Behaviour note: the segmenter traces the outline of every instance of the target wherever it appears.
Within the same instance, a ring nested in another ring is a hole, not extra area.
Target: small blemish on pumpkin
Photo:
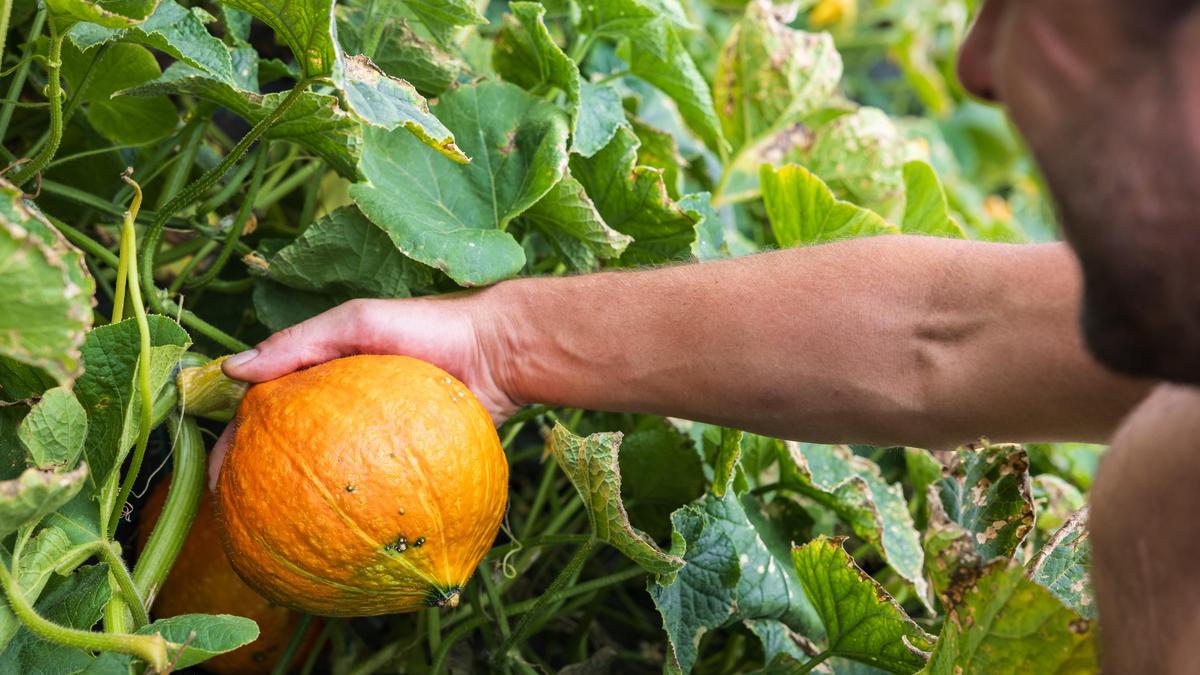
[[[401,506],[398,510],[399,515],[405,515],[405,509],[402,507]]]
[[[425,542],[426,541],[424,537],[418,537],[414,542],[414,547],[421,547]]]
[[[351,493],[355,492],[357,488],[356,485],[352,484],[348,484],[345,488],[345,492]]]
[[[385,549],[396,552],[404,552],[408,547],[407,541],[405,537],[401,536],[394,542],[385,546]]]

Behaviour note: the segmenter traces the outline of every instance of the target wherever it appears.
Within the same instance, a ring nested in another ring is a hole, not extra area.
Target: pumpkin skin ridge
[[[340,359],[252,387],[242,403],[231,448],[217,485],[223,511],[230,511],[222,538],[236,570],[254,587],[277,603],[322,615],[355,616],[422,609],[432,605],[453,604],[495,538],[506,508],[508,465],[489,414],[462,383],[438,368],[409,357],[358,356]]]

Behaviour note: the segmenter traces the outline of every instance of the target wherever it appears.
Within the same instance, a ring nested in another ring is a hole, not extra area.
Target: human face
[[[1085,277],[1083,326],[1090,350],[1106,365],[1128,374],[1200,385],[1200,8],[1200,2],[1165,0],[1129,3],[1125,0],[986,0],[960,55],[959,72],[964,85],[975,95],[1003,104],[1031,147],[1058,206],[1063,230],[1080,259]]]

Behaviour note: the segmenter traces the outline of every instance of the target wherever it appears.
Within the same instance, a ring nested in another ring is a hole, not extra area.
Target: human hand
[[[466,384],[489,412],[498,426],[522,405],[515,397],[502,359],[492,356],[504,354],[497,329],[500,315],[491,311],[491,303],[482,301],[482,294],[456,294],[431,298],[384,300],[369,299],[352,300],[299,324],[278,332],[249,351],[229,357],[222,365],[225,374],[232,378],[254,383],[275,379],[299,369],[341,357],[358,354],[401,354],[421,359],[442,368]],[[214,487],[233,432],[231,423],[221,436],[210,458],[209,471],[210,487]]]

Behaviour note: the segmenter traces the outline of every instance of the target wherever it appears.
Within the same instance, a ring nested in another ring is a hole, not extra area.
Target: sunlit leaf
[[[233,75],[229,52],[221,41],[209,33],[205,26],[213,17],[199,7],[186,8],[172,0],[160,0],[158,6],[145,22],[130,28],[120,29],[108,28],[92,23],[78,23],[69,31],[68,38],[82,50],[115,41],[135,42],[154,48],[205,72],[217,79],[233,82]]]
[[[137,25],[146,19],[154,10],[159,0],[47,0],[46,5],[51,15],[51,21],[57,22],[60,31],[65,31],[77,22],[86,21],[110,28],[122,28]]]
[[[508,6],[511,14],[506,15],[494,44],[493,63],[497,73],[506,79],[526,89],[533,89],[542,85],[552,85],[564,92],[571,103],[573,111],[578,108],[580,97],[580,79],[578,67],[555,43],[543,20],[545,9],[539,2],[511,2]]]
[[[1091,556],[1089,534],[1087,530],[1088,509],[1084,507],[1065,522],[1027,565],[1027,574],[1033,580],[1049,589],[1058,599],[1085,618],[1093,620],[1097,619],[1097,611],[1090,578]]]
[[[379,7],[386,4],[379,0],[374,0],[375,12],[369,16],[365,4],[370,6],[370,0],[336,4],[338,39],[344,51],[350,54],[365,54],[388,75],[406,80],[425,96],[437,96],[450,87],[468,68],[462,60],[432,42],[419,37],[410,26],[406,18],[379,11]],[[378,41],[371,52],[367,43],[373,30],[378,32]],[[394,6],[389,3],[383,9]]]
[[[579,242],[598,258],[606,259],[619,257],[632,242],[632,238],[609,227],[605,222],[580,183],[568,171],[554,188],[522,215],[521,219],[548,233],[554,233],[569,237]]]
[[[735,149],[753,141],[768,131],[793,122],[824,105],[833,93],[842,75],[842,60],[829,33],[808,33],[790,28],[776,16],[776,6],[765,0],[748,2],[744,17],[730,32],[722,49],[714,79],[713,95],[725,135]]]
[[[986,673],[990,675],[1061,674],[1085,674],[1098,672],[1095,623],[1076,615],[1046,589],[1027,578],[1020,566],[1012,565],[1006,560],[997,560],[982,570],[982,574],[963,594],[960,601],[949,609],[940,637],[924,672],[930,675],[956,675],[960,673]]]
[[[334,39],[333,0],[222,0],[223,4],[248,12],[269,26],[292,51],[304,77],[315,77],[333,74],[338,55],[337,46]]]
[[[644,533],[635,529],[630,523],[621,498],[621,478],[618,456],[621,434],[596,434],[585,438],[574,435],[561,425],[556,425],[550,436],[549,446],[560,466],[572,482],[586,506],[592,533],[598,540],[608,542],[650,573],[671,574],[683,566],[683,560],[677,556],[664,552]]]
[[[525,255],[519,244],[505,230],[509,223],[543,198],[561,179],[566,170],[567,123],[563,114],[554,106],[532,96],[511,83],[487,82],[449,91],[430,109],[457,137],[464,153],[472,158],[470,165],[457,164],[435,153],[405,131],[390,132],[367,128],[360,170],[366,180],[351,187],[351,195],[365,215],[387,232],[396,246],[409,257],[443,271],[462,286],[486,285],[515,275],[525,265]]]
[[[91,326],[94,282],[84,266],[82,254],[49,225],[41,213],[22,199],[20,190],[0,179],[0,295],[3,299],[3,309],[0,313],[0,355],[42,370],[59,383],[68,384],[81,374],[81,350],[85,333]]]
[[[903,174],[905,185],[906,202],[901,228],[905,233],[918,234],[961,239],[967,236],[962,227],[951,214],[945,191],[933,167],[923,161],[911,161],[904,165]]]
[[[898,233],[897,229],[876,213],[836,198],[823,181],[804,167],[789,165],[776,170],[765,164],[760,171],[763,197],[772,230],[779,245],[785,247],[816,244],[863,236]]]
[[[879,584],[859,568],[852,557],[843,549],[842,540],[822,537],[793,549],[792,558],[802,584],[825,627],[829,652],[895,673],[912,673],[925,666],[925,655],[932,647],[934,638],[917,625]]]
[[[480,14],[475,3],[470,0],[403,0],[404,3],[438,41],[444,44],[449,41],[453,33],[459,27],[487,24],[486,19]]]
[[[915,153],[889,116],[876,108],[862,108],[852,113],[840,116],[814,132],[814,141],[809,153],[808,169],[822,178],[839,197],[890,216],[893,209],[901,200],[904,188],[903,166]]]
[[[740,457],[743,432],[738,430],[721,428],[721,438],[718,453],[714,467],[713,486],[713,491],[716,496],[723,497],[729,488],[734,475],[734,471]]]

